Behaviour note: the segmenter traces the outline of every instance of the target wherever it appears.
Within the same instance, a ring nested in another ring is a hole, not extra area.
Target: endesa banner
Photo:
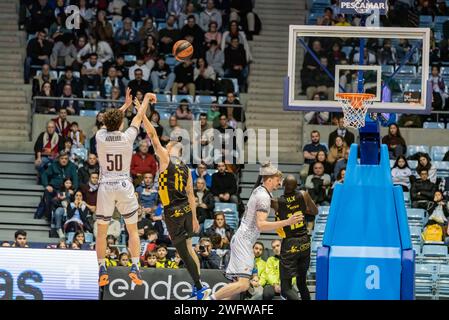
[[[129,269],[125,267],[114,267],[108,269],[110,280],[110,284],[106,287],[103,297],[104,300],[186,300],[191,299],[192,285],[192,281],[186,269],[142,269],[143,285],[138,287],[131,281],[128,275]],[[223,271],[219,270],[201,270],[201,278],[202,282],[207,283],[214,293],[230,281],[224,277]]]
[[[97,300],[99,296],[98,279],[98,265],[95,251],[85,250],[34,249],[22,248],[0,247],[0,300]]]

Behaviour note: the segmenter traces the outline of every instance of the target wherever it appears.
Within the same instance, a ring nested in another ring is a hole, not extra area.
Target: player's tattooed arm
[[[119,110],[124,113],[125,113],[128,108],[132,106],[133,102],[133,98],[131,94],[131,89],[129,87],[126,89],[126,93],[125,102],[123,105]]]

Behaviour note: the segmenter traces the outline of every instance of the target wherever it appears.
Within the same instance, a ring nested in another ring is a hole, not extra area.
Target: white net
[[[344,126],[353,128],[358,129],[365,126],[365,120],[368,109],[373,104],[374,100],[374,95],[371,97],[366,97],[364,94],[359,96],[354,96],[350,97],[346,96],[339,96],[338,99],[341,103],[344,116]]]

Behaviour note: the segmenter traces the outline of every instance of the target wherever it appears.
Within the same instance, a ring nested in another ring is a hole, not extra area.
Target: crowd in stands
[[[38,113],[57,113],[61,105],[74,107],[69,113],[78,115],[81,110],[91,108],[83,103],[69,98],[100,98],[114,100],[122,100],[127,86],[132,87],[132,94],[151,92],[164,94],[215,95],[220,92],[226,93],[232,84],[229,79],[236,79],[241,92],[246,92],[246,82],[252,57],[248,43],[260,29],[260,22],[253,10],[253,0],[232,1],[160,0],[156,1],[114,0],[110,1],[78,0],[21,0],[20,24],[29,34],[24,76],[25,82],[33,84],[33,96],[58,97],[62,100],[39,100]],[[189,41],[195,47],[192,58],[178,64],[171,55],[173,44],[182,39]],[[79,27],[70,27],[73,19],[65,11],[69,5],[78,6],[80,14]],[[94,107],[98,110],[104,104],[98,104]]]
[[[429,52],[430,72],[429,78],[432,84],[432,111],[447,111],[449,106],[447,82],[449,81],[447,70],[449,66],[448,51],[449,28],[448,10],[444,1],[431,0],[405,1],[397,0],[388,2],[389,10],[385,15],[380,15],[380,25],[386,27],[429,27],[431,31]],[[421,76],[421,64],[422,48],[418,43],[416,49],[414,40],[381,38],[368,40],[364,49],[364,65],[382,65],[382,80],[389,79],[382,91],[382,101],[404,102],[404,93],[412,91],[418,92],[417,81]],[[334,81],[324,72],[323,67],[327,68],[333,75],[335,71],[335,65],[348,64],[348,65],[359,64],[360,59],[359,42],[358,38],[318,37],[311,37],[305,40],[310,48],[310,52],[305,53],[301,74],[301,94],[305,95],[308,100],[334,100]],[[332,0],[327,7],[323,8],[323,2],[318,3],[312,2],[307,23],[311,25],[330,26],[360,26],[362,21],[361,16],[357,15],[346,15],[340,12],[340,0]],[[418,115],[402,114],[397,121],[400,127],[423,127],[423,122],[439,122],[447,124],[449,118],[447,114]],[[357,73],[346,71],[339,75],[339,83],[348,92],[357,92]],[[330,123],[333,119],[328,113],[309,112],[306,117],[306,121],[313,124]],[[369,73],[364,72],[366,92],[375,93],[369,85],[372,80]],[[391,74],[400,66],[403,71],[407,68],[408,75],[398,75],[390,79]],[[405,60],[404,68],[401,66]]]
[[[394,185],[401,186],[404,193],[409,194],[411,208],[420,208],[425,210],[428,218],[426,226],[438,223],[442,228],[445,238],[449,233],[448,225],[449,213],[449,206],[447,202],[449,195],[449,170],[445,169],[438,170],[428,153],[419,151],[408,155],[407,144],[401,134],[398,124],[394,123],[389,126],[388,134],[382,138],[382,143],[388,146],[391,169],[391,176]],[[327,144],[323,144],[320,139],[320,133],[316,130],[311,132],[311,141],[303,149],[305,164],[301,172],[301,177],[304,182],[303,186],[309,193],[317,205],[326,206],[331,203],[333,190],[336,184],[344,182],[345,171],[349,155],[349,145],[354,142],[354,135],[343,127],[343,123],[340,119],[337,129],[330,133]],[[447,150],[440,160],[444,162],[449,162],[449,150]],[[410,162],[417,163],[411,167]]]

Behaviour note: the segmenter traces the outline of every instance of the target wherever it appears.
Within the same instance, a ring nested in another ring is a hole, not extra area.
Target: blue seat
[[[167,111],[160,111],[160,116],[161,120],[168,120],[172,114],[171,112]]]
[[[349,59],[351,53],[353,49],[353,47],[349,46],[344,46],[341,48],[341,52],[345,53],[347,59]]]
[[[321,216],[328,216],[330,210],[330,206],[320,206],[318,209],[318,215]]]
[[[83,92],[82,90],[83,97],[86,98],[91,99],[95,99],[99,98],[101,94],[100,91],[94,90],[84,90]]]
[[[447,161],[434,161],[432,162],[437,170],[438,175],[442,175],[445,176],[447,172],[448,174],[449,172],[449,162]]]
[[[167,94],[156,94],[156,96],[158,103],[171,102],[171,95]]]
[[[214,169],[207,169],[207,173],[210,175],[212,175],[218,171]]]
[[[143,25],[143,21],[136,21],[138,22],[133,22],[133,26],[136,30],[140,30],[140,29]]]
[[[444,156],[449,150],[449,146],[434,146],[432,147],[431,148],[431,153],[430,155],[432,160],[435,161],[442,161],[444,157]]]
[[[118,20],[112,25],[116,28],[119,29],[123,27],[123,22],[122,20]]]
[[[176,65],[179,62],[172,56],[167,56],[166,59],[167,66],[168,65],[173,69]]]
[[[95,117],[96,117],[99,112],[100,111],[94,110],[80,110],[80,116]]]
[[[409,222],[419,222],[422,224],[424,220],[425,216],[425,210],[423,209],[415,208],[411,208],[406,210],[407,211],[407,215]]]
[[[429,154],[429,147],[425,145],[408,145],[407,148],[407,155],[409,156],[418,153],[418,152],[425,153]]]
[[[382,75],[391,76],[393,74],[394,70],[394,66],[392,65],[382,65],[381,67],[382,73]]]
[[[416,255],[418,256],[421,255],[421,246],[418,244],[414,244],[413,247],[414,250]]]
[[[434,122],[424,122],[423,124],[423,128],[428,129],[445,129],[445,125],[444,123]]]
[[[137,58],[135,55],[129,54],[127,55],[125,55],[124,58],[125,62],[136,62]]]
[[[443,23],[449,20],[449,17],[447,16],[435,16],[434,23],[434,32],[442,32]]]
[[[91,233],[85,233],[85,242],[88,243],[92,243],[94,240],[94,235]]]
[[[419,27],[431,27],[433,23],[433,17],[431,16],[425,15],[421,15],[419,18]]]
[[[447,246],[443,245],[423,245],[422,250],[422,255],[426,257],[447,257],[448,255],[448,250]]]
[[[218,104],[222,104],[226,101],[227,97],[225,96],[219,96],[218,99]]]
[[[418,238],[419,240],[421,237],[421,227],[414,226],[410,226],[410,235],[413,240],[414,237],[414,239]]]
[[[308,16],[307,21],[307,25],[316,25],[318,17],[319,17],[323,14],[315,13],[310,13]]]
[[[204,224],[204,230],[206,230],[212,226],[214,222],[214,220],[212,219],[205,219]]]
[[[215,207],[214,210],[215,212],[219,211],[223,212],[228,211],[237,212],[237,205],[234,203],[229,203],[217,202],[219,203],[215,203]]]
[[[71,242],[72,244],[75,233],[73,232],[68,232],[67,234],[66,232],[66,237],[67,241],[66,242],[70,244]]]
[[[319,236],[317,237],[322,237],[324,235],[326,224],[320,223],[316,223],[313,232],[314,237]]]
[[[209,96],[197,95],[195,98],[195,103],[200,104],[210,104],[217,101],[217,98],[214,96]]]
[[[413,160],[408,160],[408,162],[409,166],[412,171],[416,169],[418,162],[419,161]]]
[[[58,72],[54,70],[50,70],[52,71],[49,71],[51,77],[55,79],[58,79]],[[37,70],[36,72],[36,76],[40,76],[42,74],[42,70]]]
[[[193,96],[189,95],[173,95],[172,98],[172,102],[176,103],[180,103],[181,101],[185,99],[186,100],[190,103],[192,104],[194,101]]]
[[[405,83],[403,86],[403,91],[406,92],[420,92],[421,90],[422,89],[420,84],[412,83]]]
[[[157,30],[160,31],[162,29],[166,28],[167,25],[166,22],[159,22],[157,26]]]
[[[397,74],[397,76],[405,78],[415,78],[416,74],[416,70],[415,66],[409,65],[403,65],[399,70]]]
[[[194,246],[198,244],[200,239],[200,237],[193,237],[191,238],[192,240],[192,245]]]

